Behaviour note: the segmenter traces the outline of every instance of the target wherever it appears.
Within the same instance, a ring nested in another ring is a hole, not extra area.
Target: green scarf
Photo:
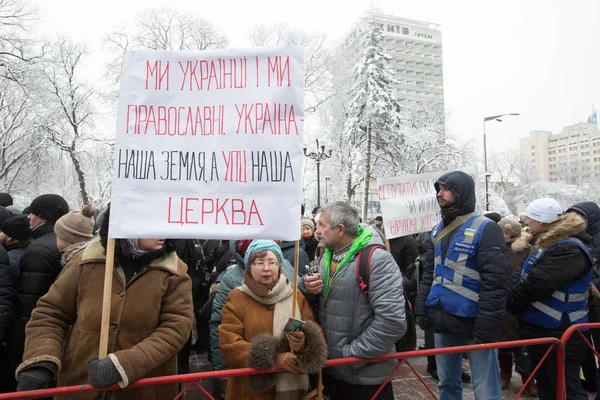
[[[369,228],[359,227],[358,231],[359,235],[352,244],[348,252],[338,265],[332,277],[330,277],[331,261],[333,253],[333,250],[329,249],[326,250],[323,256],[323,263],[325,275],[324,278],[324,295],[327,300],[332,279],[342,268],[346,264],[353,259],[356,254],[370,241],[373,235],[373,231]]]

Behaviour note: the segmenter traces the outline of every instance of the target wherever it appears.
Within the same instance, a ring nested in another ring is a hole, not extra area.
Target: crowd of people
[[[59,194],[40,194],[23,210],[16,209],[8,192],[0,195],[0,393],[85,384],[100,388],[118,384],[117,399],[165,399],[177,396],[178,385],[127,388],[138,379],[188,373],[190,352],[207,353],[214,371],[247,367],[261,369],[282,368],[285,372],[213,380],[213,396],[217,399],[304,399],[317,385],[317,376],[327,359],[354,357],[369,359],[416,348],[416,326],[425,331],[425,349],[559,336],[573,324],[600,321],[600,267],[600,207],[591,201],[564,208],[551,198],[540,198],[528,204],[525,223],[495,214],[477,215],[474,179],[462,172],[454,171],[441,176],[434,184],[442,220],[431,232],[386,240],[384,218],[376,217],[371,226],[362,222],[355,207],[339,201],[315,208],[308,217],[302,208],[298,277],[294,276],[295,242],[264,240],[212,240],[153,238],[115,239],[107,357],[98,358],[110,205],[99,211],[89,204],[73,210]],[[501,399],[513,376],[513,365],[525,384],[549,348],[545,345],[435,355],[428,357],[427,372],[439,381],[440,400],[462,399],[463,381],[472,380],[475,399]],[[331,399],[369,399],[379,390],[399,361],[391,360],[323,368],[324,393]],[[567,344],[565,367],[567,399],[587,399],[586,390],[597,390],[597,361],[581,336],[575,334]],[[550,353],[525,388],[526,393],[545,399],[556,398],[557,357]],[[379,399],[394,399],[394,392],[403,391],[387,382],[379,393]],[[585,330],[582,335],[600,348],[600,336]],[[469,360],[470,374],[461,367],[464,356]],[[192,324],[198,334],[192,343]]]

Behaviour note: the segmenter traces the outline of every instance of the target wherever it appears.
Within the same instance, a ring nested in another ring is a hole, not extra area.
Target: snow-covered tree
[[[463,167],[472,164],[472,153],[469,143],[462,143],[455,137],[445,132],[445,113],[442,104],[410,100],[403,104],[400,114],[401,122],[393,141],[388,144],[388,152],[381,153],[374,164],[376,175],[380,177],[395,176],[405,174],[415,174]]]
[[[126,26],[119,26],[105,37],[104,44],[111,57],[105,68],[105,75],[115,86],[113,97],[117,96],[116,89],[120,76],[123,55],[127,50],[140,49],[185,51],[219,49],[224,48],[228,45],[228,40],[225,34],[204,18],[198,17],[190,13],[168,8],[155,9],[151,8],[142,11],[136,15],[133,24]]]
[[[537,181],[519,186],[514,201],[516,205],[523,209],[532,201],[538,198],[545,197],[549,197],[558,201],[561,206],[565,209],[578,202],[587,201],[600,202],[600,188],[594,184],[584,184],[578,185],[561,182]]]
[[[28,0],[0,0],[0,79],[9,79],[17,82],[21,82],[32,64],[39,60],[43,54],[43,46],[36,46],[36,41],[30,36],[29,32],[37,18],[37,9]]]
[[[335,94],[335,90],[331,90],[331,81],[330,69],[333,58],[333,50],[327,41],[327,35],[321,32],[297,28],[281,22],[269,24],[262,23],[254,25],[249,34],[249,38],[251,45],[258,47],[282,45],[296,45],[304,48],[305,54],[305,88],[306,106],[305,113],[310,114],[314,112]]]
[[[77,43],[60,36],[53,45],[50,53],[51,57],[46,64],[44,69],[45,83],[41,88],[40,93],[46,107],[46,113],[39,127],[45,134],[49,143],[66,156],[71,163],[72,171],[77,179],[78,190],[81,201],[85,204],[91,202],[91,193],[89,185],[89,179],[85,171],[86,161],[90,155],[103,157],[101,147],[110,145],[109,141],[93,133],[99,111],[95,88],[81,76],[83,60],[87,52],[85,45]],[[95,170],[93,174],[102,175],[107,171]]]
[[[364,54],[354,68],[354,75],[350,107],[344,129],[344,138],[353,149],[351,155],[352,165],[356,166],[355,175],[363,174],[363,220],[367,220],[369,185],[373,162],[378,154],[389,152],[388,144],[395,141],[395,134],[400,122],[400,107],[395,95],[395,90],[393,85],[397,82],[393,76],[393,72],[387,67],[390,57],[384,52],[383,29],[381,24],[372,19],[369,23],[369,29],[363,40]],[[348,180],[347,194],[348,200],[352,200],[351,184],[354,179],[349,175]]]
[[[41,134],[35,128],[39,108],[36,95],[32,93],[28,86],[8,79],[0,79],[0,187],[4,191],[11,191],[19,188],[21,182],[26,183],[30,180],[23,177],[23,173],[31,169],[31,165],[39,159],[39,152],[47,143]]]

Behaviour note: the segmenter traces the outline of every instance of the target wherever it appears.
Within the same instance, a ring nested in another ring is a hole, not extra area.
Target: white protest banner
[[[441,171],[429,173],[408,175],[389,178],[378,178],[378,198],[381,204],[383,215],[386,239],[391,239],[417,233],[430,231],[440,220],[440,208],[437,202],[434,184],[439,177],[451,171]],[[475,190],[477,195],[477,180],[473,170],[462,170],[473,177],[476,183]]]
[[[197,238],[298,240],[300,229],[302,142],[304,119],[304,49],[294,46],[281,46],[276,48],[236,49],[196,52],[134,51],[126,53],[123,64],[111,200],[110,236],[114,238]]]

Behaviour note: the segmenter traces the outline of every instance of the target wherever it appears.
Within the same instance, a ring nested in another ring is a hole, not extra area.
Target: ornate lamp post
[[[319,142],[317,138],[316,142],[317,146],[317,153],[313,152],[307,153],[307,149],[305,146],[303,149],[304,155],[309,158],[316,162],[317,172],[317,207],[320,207],[320,162],[331,157],[333,151],[330,149],[326,153],[324,145],[319,146]]]

